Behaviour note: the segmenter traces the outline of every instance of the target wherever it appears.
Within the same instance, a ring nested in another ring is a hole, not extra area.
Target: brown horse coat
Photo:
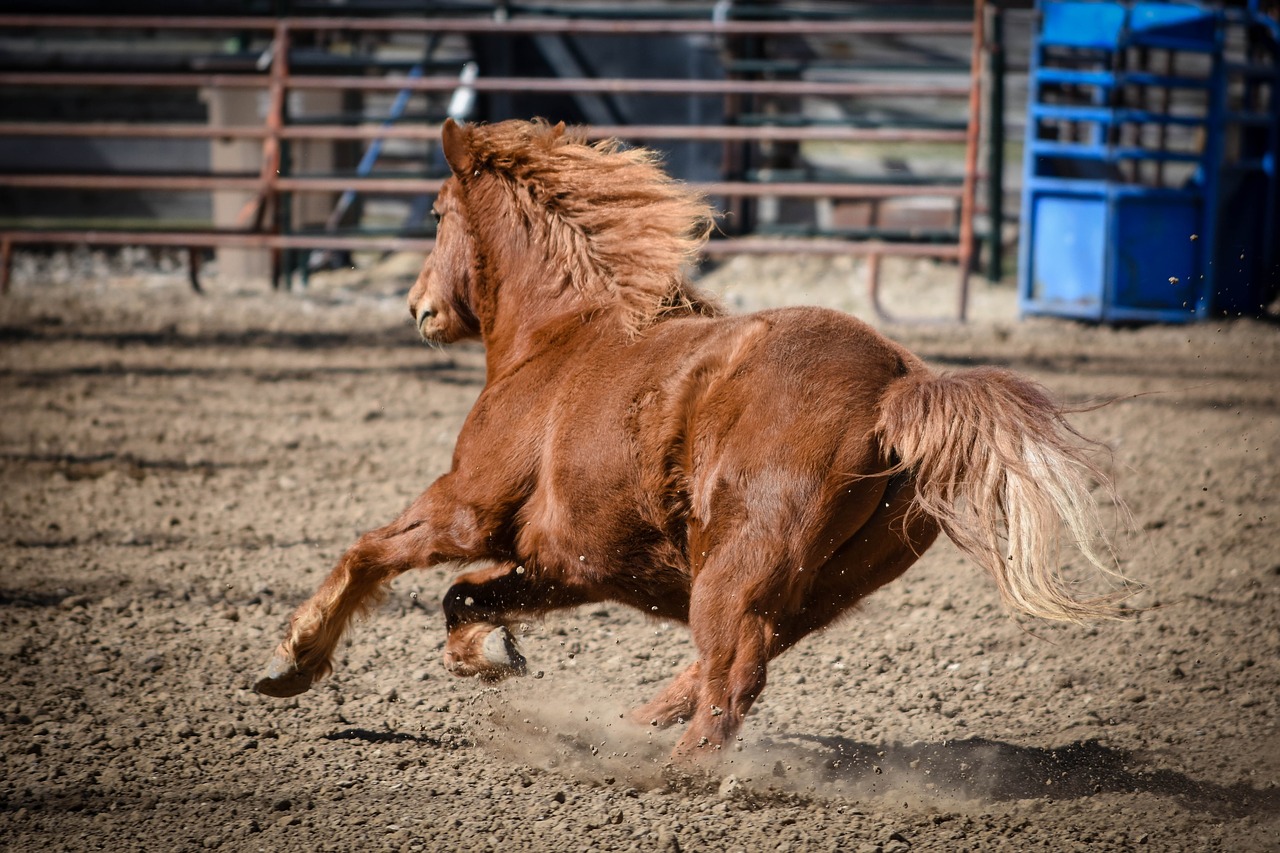
[[[508,625],[517,615],[611,599],[690,626],[700,656],[635,717],[644,723],[691,723],[675,752],[683,760],[711,753],[734,735],[765,682],[768,661],[907,569],[943,530],[990,574],[1011,609],[1067,621],[1115,614],[1111,599],[1076,600],[1056,572],[1063,524],[1093,564],[1112,573],[1089,492],[1090,479],[1105,481],[1081,449],[1078,438],[1044,390],[1006,370],[984,369],[940,376],[907,351],[848,314],[800,307],[728,318],[686,279],[683,266],[705,236],[709,212],[698,198],[660,172],[649,153],[599,144],[536,121],[462,127],[448,122],[443,137],[452,172],[437,201],[439,240],[408,300],[418,329],[433,344],[477,336],[487,347],[487,381],[457,440],[453,464],[398,520],[359,539],[312,598],[300,607],[257,690],[270,695],[294,695],[328,672],[333,650],[350,617],[401,571],[453,562],[475,564],[446,593],[446,666],[456,674],[498,678],[524,670]]]

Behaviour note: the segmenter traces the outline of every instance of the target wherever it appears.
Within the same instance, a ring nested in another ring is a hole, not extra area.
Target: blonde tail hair
[[[1042,386],[1006,370],[989,367],[938,375],[919,365],[889,387],[881,402],[877,432],[883,448],[892,450],[900,469],[912,472],[916,482],[916,509],[936,519],[953,542],[992,576],[1007,608],[1041,618],[1074,622],[1125,615],[1118,603],[1132,592],[1132,583],[1120,573],[1089,484],[1094,480],[1115,497],[1110,479],[1087,455],[1089,443],[1064,419],[1063,412]],[[1089,597],[1076,596],[1059,571],[1064,528],[1087,561],[1120,587],[1107,594]]]

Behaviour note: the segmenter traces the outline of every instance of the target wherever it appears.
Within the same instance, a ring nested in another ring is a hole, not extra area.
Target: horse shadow
[[[904,790],[924,790],[930,797],[966,800],[1009,801],[1043,798],[1058,800],[1080,799],[1103,793],[1143,793],[1174,800],[1182,809],[1227,818],[1280,815],[1280,788],[1259,789],[1242,782],[1226,785],[1200,780],[1178,771],[1150,767],[1153,755],[1109,747],[1092,738],[1057,748],[1027,747],[979,737],[931,743],[872,745],[841,737],[790,734],[765,738],[754,751],[756,768],[766,771],[760,783],[794,781],[797,767],[809,767],[801,776],[812,790],[872,795]],[[773,762],[759,762],[761,754]]]
[[[586,724],[581,709],[574,713],[539,705],[515,709],[496,705],[488,738],[477,730],[479,747],[607,786],[621,780],[634,787],[711,788],[738,792],[748,799],[769,800],[775,796],[874,799],[900,796],[926,802],[1009,802],[1023,800],[1079,800],[1106,793],[1145,794],[1172,801],[1187,811],[1228,819],[1280,817],[1280,787],[1256,788],[1245,782],[1220,784],[1159,766],[1159,753],[1115,748],[1090,738],[1055,748],[1032,747],[979,737],[931,742],[870,744],[843,737],[776,732],[756,737],[726,753],[711,778],[677,772],[666,763],[678,730],[618,729],[608,722],[615,715],[605,714]],[[429,746],[439,745],[429,736],[350,729],[330,737],[375,742],[412,741]],[[731,775],[740,784],[724,784]]]
[[[323,739],[330,741],[361,741],[373,745],[409,743],[433,747],[440,747],[444,744],[441,739],[425,734],[414,734],[397,731],[378,731],[361,728],[352,727],[322,735]]]

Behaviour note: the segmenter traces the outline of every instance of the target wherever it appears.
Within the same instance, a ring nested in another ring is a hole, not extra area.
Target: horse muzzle
[[[418,330],[426,337],[426,328],[428,323],[437,316],[437,312],[433,309],[427,308],[419,313],[416,319]]]
[[[421,338],[429,342],[436,342],[440,340],[442,331],[438,324],[439,312],[428,304],[410,310]]]

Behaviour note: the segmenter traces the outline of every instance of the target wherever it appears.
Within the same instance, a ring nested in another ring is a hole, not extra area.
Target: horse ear
[[[446,118],[442,130],[443,151],[445,158],[454,174],[460,177],[468,177],[472,171],[474,158],[470,149],[467,130],[451,118]]]

